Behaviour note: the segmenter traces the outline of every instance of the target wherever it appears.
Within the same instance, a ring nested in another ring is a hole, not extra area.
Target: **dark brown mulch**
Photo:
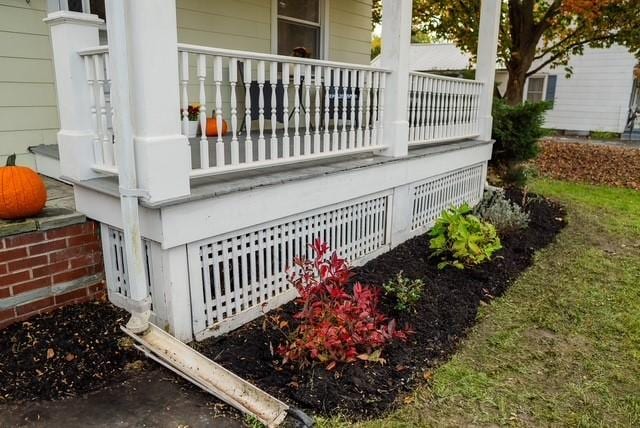
[[[525,269],[531,265],[534,252],[550,243],[565,224],[562,208],[541,198],[531,198],[527,206],[531,218],[530,227],[525,231],[502,238],[504,248],[492,262],[471,269],[459,270],[452,268],[441,270],[436,269],[437,260],[428,258],[428,236],[422,235],[408,241],[357,270],[357,280],[379,286],[402,270],[409,278],[422,278],[427,285],[425,295],[417,308],[417,316],[394,315],[403,323],[408,320],[416,331],[409,344],[396,343],[384,350],[382,355],[387,361],[386,365],[360,362],[329,371],[317,366],[304,371],[281,366],[273,351],[283,339],[284,333],[274,326],[274,320],[288,321],[290,328],[295,326],[292,316],[296,309],[293,302],[221,338],[198,343],[195,347],[219,363],[278,397],[317,414],[330,415],[342,414],[355,419],[371,418],[391,409],[398,403],[397,398],[410,391],[424,376],[425,372],[450,356],[455,350],[470,327],[474,325],[479,306],[501,295]],[[513,200],[522,202],[522,194],[514,190],[508,193]],[[392,313],[393,302],[383,301],[384,308]]]
[[[541,142],[541,152],[535,163],[541,175],[550,178],[595,184],[630,188],[640,191],[640,149],[634,148],[618,147],[581,143],[562,143],[550,141]]]
[[[58,399],[91,391],[119,381],[130,375],[124,367],[133,362],[132,367],[139,367],[141,356],[135,349],[127,346],[123,349],[120,345],[124,336],[119,327],[127,318],[127,313],[105,302],[90,303],[68,306],[45,315],[41,315],[28,321],[12,325],[0,331],[0,401],[11,400]]]

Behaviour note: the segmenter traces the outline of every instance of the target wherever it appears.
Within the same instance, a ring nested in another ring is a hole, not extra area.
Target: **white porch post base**
[[[150,194],[146,199],[150,202],[164,201],[190,194],[190,186],[188,173],[190,169],[190,151],[187,137],[180,135],[152,137],[134,137],[136,156],[136,166],[139,187]],[[172,171],[180,173],[178,174],[172,173]]]
[[[91,165],[95,162],[90,104],[90,94],[87,82],[84,60],[77,52],[82,49],[96,46],[100,43],[98,26],[104,22],[95,15],[64,11],[50,13],[44,21],[50,26],[53,60],[56,78],[57,103],[60,122],[60,130],[57,137],[60,153],[61,174],[74,180],[83,180],[99,177],[97,173],[91,169]]]
[[[178,246],[166,250],[162,250],[162,279],[155,285],[161,287],[164,299],[168,329],[170,333],[180,340],[187,342],[193,341],[193,331],[189,285],[188,264],[186,246]]]
[[[100,175],[93,171],[90,167],[94,160],[93,137],[93,133],[86,131],[72,131],[63,129],[57,133],[57,140],[60,158],[60,170],[62,176],[78,180],[84,180],[94,178]]]
[[[390,246],[393,248],[397,246],[413,236],[411,228],[411,220],[413,209],[411,190],[411,185],[403,185],[394,189],[393,194],[393,200],[391,218]]]

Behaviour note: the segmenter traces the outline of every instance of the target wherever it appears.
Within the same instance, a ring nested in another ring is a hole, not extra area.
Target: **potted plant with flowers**
[[[200,105],[196,103],[189,105],[185,114],[184,108],[180,112],[183,125],[183,132],[188,138],[192,138],[197,136],[199,124]],[[187,121],[184,120],[186,116]]]

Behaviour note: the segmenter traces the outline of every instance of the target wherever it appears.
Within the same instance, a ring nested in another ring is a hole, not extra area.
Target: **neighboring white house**
[[[615,45],[605,49],[585,48],[584,55],[572,57],[569,63],[573,70],[571,77],[567,77],[563,67],[555,68],[546,67],[527,79],[525,87],[525,100],[536,101],[544,100],[553,101],[553,107],[546,115],[546,126],[553,129],[577,132],[604,131],[618,133],[623,133],[630,111],[637,107],[638,98],[636,94],[640,83],[633,75],[634,66],[638,63],[638,59],[622,46]],[[473,68],[471,56],[450,43],[440,44],[411,44],[411,63],[412,70],[437,73],[463,71]],[[501,93],[505,92],[508,75],[505,69],[499,65],[496,71],[496,82]]]
[[[286,269],[296,256],[309,255],[308,244],[319,237],[355,263],[361,263],[430,228],[443,210],[464,201],[474,204],[481,198],[491,151],[491,102],[496,60],[497,17],[501,0],[482,0],[477,80],[410,72],[411,0],[384,0],[383,33],[385,43],[379,68],[368,65],[371,0],[107,0],[105,21],[86,11],[103,12],[100,0],[0,1],[0,27],[10,27],[27,52],[33,42],[2,18],[5,8],[15,17],[28,16],[42,46],[43,65],[54,66],[55,79],[41,77],[57,94],[43,101],[57,112],[46,126],[58,128],[55,149],[58,172],[73,185],[77,210],[101,223],[106,278],[110,301],[142,316],[151,308],[153,321],[182,340],[199,339],[231,330],[296,296],[286,279]],[[38,100],[16,85],[11,100]],[[46,9],[48,32],[37,26]],[[143,246],[129,246],[140,234]],[[19,62],[13,65],[26,72],[29,67]],[[190,117],[187,108],[195,103],[196,112]],[[139,218],[139,227],[132,227],[131,218]],[[16,124],[9,132],[21,133]]]

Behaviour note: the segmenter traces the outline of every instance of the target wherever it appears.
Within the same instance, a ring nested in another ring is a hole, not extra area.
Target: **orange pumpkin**
[[[0,168],[0,218],[5,219],[17,219],[34,216],[40,213],[44,207],[47,199],[47,192],[43,181],[39,175],[31,169],[27,167],[15,165],[16,155],[14,154],[7,158],[6,166]]]
[[[208,118],[207,121],[206,129],[206,133],[208,137],[213,137],[218,136],[217,124],[217,120],[214,116],[214,118]],[[227,135],[228,129],[227,122],[224,120],[222,120],[222,133],[223,137],[226,133]]]

